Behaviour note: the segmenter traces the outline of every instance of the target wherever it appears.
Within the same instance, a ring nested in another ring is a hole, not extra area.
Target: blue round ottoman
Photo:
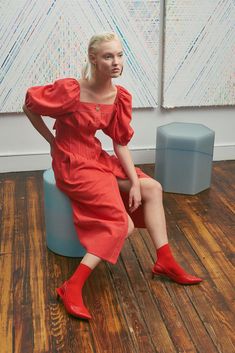
[[[60,255],[71,257],[82,257],[85,255],[86,251],[82,246],[79,241],[75,228],[73,221],[72,210],[71,204],[69,198],[57,188],[54,176],[54,173],[52,169],[49,169],[43,172],[44,200],[44,208],[46,231],[46,237],[47,247],[52,251]]]

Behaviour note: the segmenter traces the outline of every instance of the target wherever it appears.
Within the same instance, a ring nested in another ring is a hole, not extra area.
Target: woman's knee
[[[142,193],[143,197],[146,199],[151,199],[162,198],[162,188],[161,184],[157,181],[153,179],[151,179],[143,186]]]
[[[162,194],[162,190],[163,192],[162,186],[158,181],[154,180],[154,184],[153,189],[154,187],[155,192]]]

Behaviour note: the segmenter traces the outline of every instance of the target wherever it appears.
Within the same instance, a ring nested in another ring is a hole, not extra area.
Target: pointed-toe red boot
[[[180,274],[175,273],[172,271],[166,268],[164,268],[164,266],[157,263],[156,262],[152,270],[152,279],[154,276],[155,275],[169,278],[170,279],[179,284],[189,285],[190,284],[196,284],[202,282],[202,279],[198,277],[193,276],[185,272]]]
[[[82,263],[80,264],[71,278],[67,281],[60,287],[56,289],[57,295],[63,302],[65,308],[68,313],[78,318],[87,319],[91,319],[91,315],[85,306],[83,302],[82,293],[82,289],[86,280],[89,276],[92,271],[90,267]]]
[[[57,288],[56,287],[57,296],[60,297],[63,302],[65,308],[68,313],[78,318],[87,319],[91,319],[91,315],[87,309],[84,305],[81,297],[76,296],[76,294],[74,295],[74,299],[71,299],[71,291],[69,288],[68,282],[64,282],[64,283],[61,287]]]
[[[152,277],[154,277],[154,275],[166,277],[176,282],[177,283],[187,285],[197,284],[203,281],[202,280],[202,279],[191,275],[186,272],[176,261],[173,256],[168,243],[157,249],[157,260],[153,268],[152,269]]]

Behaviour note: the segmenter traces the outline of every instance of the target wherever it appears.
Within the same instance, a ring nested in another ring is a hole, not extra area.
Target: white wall
[[[160,108],[152,109],[134,109],[132,126],[136,132],[129,146],[135,163],[154,163],[155,159],[156,131],[158,126],[172,122],[177,121],[203,124],[215,131],[215,137],[214,160],[224,160],[235,159],[235,107],[213,107],[209,108],[185,108],[166,110]],[[45,169],[49,167],[51,162],[48,145],[33,127],[24,114],[0,114],[0,172],[35,170]],[[96,135],[100,138],[104,149],[110,151],[112,146],[111,140],[101,132]],[[49,118],[45,118],[51,128],[54,121]]]
[[[224,160],[235,159],[235,107],[203,107],[170,109],[167,110],[160,108],[162,89],[161,84],[159,84],[159,107],[155,109],[133,109],[133,121],[132,125],[135,131],[135,134],[129,146],[135,163],[154,163],[155,159],[156,131],[158,126],[177,121],[203,124],[215,131],[215,137],[214,160]],[[0,172],[4,172],[45,169],[49,167],[51,162],[48,144],[34,129],[24,114],[0,114]],[[159,73],[159,82],[162,83],[162,62],[164,17],[164,2],[160,1],[160,31],[159,35],[162,40],[159,47],[159,64],[157,69]],[[100,132],[96,135],[100,137],[103,144],[103,148],[110,151],[112,146],[111,140]],[[53,120],[47,117],[48,124],[52,127]]]

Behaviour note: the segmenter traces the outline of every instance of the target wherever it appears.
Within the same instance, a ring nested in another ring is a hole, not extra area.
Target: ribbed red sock
[[[186,274],[186,273],[180,265],[175,260],[170,248],[169,244],[166,244],[156,250],[157,254],[157,263],[164,266],[166,268],[170,270],[176,274],[182,275]]]
[[[77,286],[82,287],[92,271],[92,269],[86,265],[82,263],[81,262],[73,274],[69,279],[68,281],[69,283],[73,283],[76,282]]]
[[[82,289],[87,279],[91,273],[92,269],[86,265],[82,263],[80,263],[80,264],[74,273],[69,279],[67,282],[67,288],[68,288],[67,292],[67,296],[68,300],[74,303],[83,304],[82,293]]]

